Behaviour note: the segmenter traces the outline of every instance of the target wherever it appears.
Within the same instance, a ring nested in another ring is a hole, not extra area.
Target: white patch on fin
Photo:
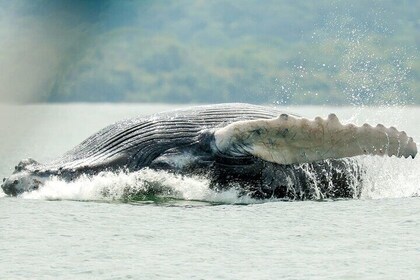
[[[334,159],[350,157],[361,155],[384,155],[402,157],[415,157],[417,153],[416,143],[403,131],[399,131],[393,127],[387,128],[380,124],[375,127],[365,124],[359,127],[353,124],[342,125],[335,114],[330,114],[327,119],[317,117],[313,120],[301,118],[286,114],[282,114],[278,118],[270,119],[261,119],[235,122],[216,130],[214,134],[216,147],[220,152],[232,155],[245,155],[249,154],[267,161],[282,164],[288,164],[312,162],[327,159]]]

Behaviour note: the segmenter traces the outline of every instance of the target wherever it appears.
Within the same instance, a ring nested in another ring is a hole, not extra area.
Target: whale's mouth
[[[19,193],[17,191],[16,185],[18,184],[18,180],[12,180],[14,181],[7,179],[9,178],[3,178],[3,181],[1,187],[5,194],[12,196],[17,196]]]
[[[37,190],[42,187],[45,179],[38,176],[32,175],[25,171],[13,174],[8,178],[3,178],[3,182],[1,187],[5,194],[12,196],[17,196],[23,193]]]
[[[43,185],[43,183],[48,176],[45,172],[41,172],[36,168],[40,166],[38,162],[31,158],[27,158],[19,162],[15,167],[13,174],[7,178],[3,178],[2,182],[1,187],[5,194],[12,196],[17,196],[23,193],[32,191],[37,190]]]

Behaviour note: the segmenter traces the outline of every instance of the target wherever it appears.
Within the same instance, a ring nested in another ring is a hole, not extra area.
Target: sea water
[[[0,192],[0,279],[274,279],[420,279],[420,160],[373,157],[357,157],[357,161],[365,166],[362,197],[358,199],[331,201],[296,201],[256,200],[245,197],[238,198],[236,191],[217,193],[209,189],[206,178],[174,176],[168,173],[145,170],[135,173],[106,173],[93,177],[83,177],[69,184],[54,178],[38,191],[24,194],[17,198],[8,197]],[[41,162],[48,161],[70,149],[104,126],[121,119],[182,107],[165,105],[58,104],[54,105],[0,105],[0,177],[8,177],[21,159],[31,157]],[[404,130],[420,143],[419,125],[420,107],[369,108],[339,107],[291,107],[284,110],[312,118],[319,115],[323,117],[334,111],[343,122],[382,124]],[[145,188],[149,182],[168,190],[168,195],[161,198],[124,199],[124,188]]]

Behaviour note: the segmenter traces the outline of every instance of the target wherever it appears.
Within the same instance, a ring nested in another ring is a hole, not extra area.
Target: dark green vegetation
[[[257,1],[214,1],[92,1],[88,2],[44,1],[26,3],[24,17],[41,20],[49,29],[57,25],[52,41],[70,37],[67,43],[54,45],[58,59],[53,72],[29,99],[23,92],[23,101],[52,102],[82,101],[95,102],[163,102],[186,103],[241,102],[295,104],[420,104],[420,63],[418,57],[420,41],[419,0],[393,1],[335,1],[327,0],[311,1],[275,0]]]

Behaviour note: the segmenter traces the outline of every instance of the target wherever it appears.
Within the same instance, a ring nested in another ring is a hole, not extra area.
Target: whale
[[[16,196],[42,188],[46,181],[54,177],[70,182],[83,176],[94,176],[102,172],[134,172],[144,169],[161,170],[182,176],[202,176],[209,180],[209,188],[218,191],[234,188],[240,196],[248,196],[259,199],[274,198],[297,200],[321,198],[358,198],[362,190],[364,167],[354,158],[360,156],[385,156],[403,158],[414,158],[417,153],[417,147],[412,137],[394,127],[386,127],[380,123],[374,126],[368,125],[342,124],[335,114],[310,119],[286,112],[276,107],[237,103],[189,107],[120,121],[106,127],[94,134],[72,149],[52,161],[41,163],[29,158],[18,163],[12,175],[3,179],[1,187],[8,196]]]

